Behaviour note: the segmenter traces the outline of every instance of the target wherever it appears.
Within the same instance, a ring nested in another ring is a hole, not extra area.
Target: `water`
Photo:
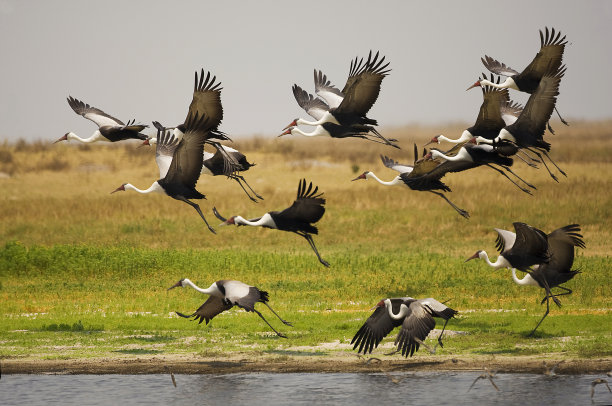
[[[383,373],[289,373],[285,374],[257,373],[217,375],[175,375],[177,387],[173,385],[170,374],[139,375],[3,375],[0,380],[0,405],[43,405],[51,404],[74,405],[169,405],[356,405],[363,404],[380,406],[391,405],[535,405],[612,405],[612,396],[603,385],[597,385],[592,403],[591,398],[591,382],[597,378],[608,378],[603,375],[564,375],[550,376],[530,374],[497,374],[494,380],[500,391],[496,391],[488,380],[478,380],[468,393],[468,389],[480,372],[412,372],[391,374],[394,378],[403,380],[397,385]]]

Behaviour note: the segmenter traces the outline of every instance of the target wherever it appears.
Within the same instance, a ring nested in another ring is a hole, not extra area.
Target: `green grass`
[[[369,309],[382,298],[392,296],[437,297],[459,311],[459,316],[448,324],[447,329],[466,332],[446,339],[444,352],[450,354],[473,354],[526,355],[550,352],[583,357],[611,356],[610,351],[602,342],[609,341],[612,318],[608,309],[609,291],[606,271],[612,264],[609,257],[578,257],[577,262],[585,271],[568,284],[576,293],[562,299],[563,308],[551,307],[551,312],[533,339],[527,336],[545,310],[540,304],[541,290],[513,285],[508,271],[492,271],[479,262],[464,263],[460,257],[399,251],[380,253],[329,254],[332,269],[321,268],[312,254],[276,254],[265,251],[151,249],[115,246],[109,247],[72,246],[30,247],[10,241],[0,251],[2,318],[0,325],[0,357],[93,357],[123,355],[200,353],[217,355],[238,351],[251,351],[282,355],[290,354],[292,347],[312,347],[329,342],[347,343],[370,313]],[[208,326],[176,317],[174,311],[191,312],[206,299],[190,288],[166,290],[184,276],[203,287],[220,278],[232,278],[256,285],[270,292],[270,304],[284,318],[295,323],[293,328],[283,325],[263,306],[259,309],[271,323],[289,336],[288,340],[275,337],[256,315],[235,309],[218,316]],[[328,353],[314,348],[305,352]]]

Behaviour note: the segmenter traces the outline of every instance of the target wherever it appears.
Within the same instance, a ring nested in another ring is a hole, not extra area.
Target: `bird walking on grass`
[[[268,292],[263,291],[256,287],[248,285],[242,282],[234,280],[220,280],[213,283],[206,289],[200,288],[187,278],[180,280],[168,289],[169,290],[178,287],[184,287],[189,286],[201,293],[210,295],[208,299],[194,313],[187,315],[179,312],[175,312],[181,317],[188,318],[192,318],[200,323],[203,321],[207,324],[217,315],[236,306],[240,307],[248,312],[254,312],[280,337],[287,338],[285,335],[277,331],[263,316],[255,307],[255,303],[262,303],[268,307],[273,314],[281,320],[285,325],[292,326],[290,322],[284,320],[268,305],[269,297]]]

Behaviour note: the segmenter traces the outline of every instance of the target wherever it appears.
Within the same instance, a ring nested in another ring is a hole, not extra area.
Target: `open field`
[[[612,122],[574,123],[569,128],[555,122],[556,135],[545,136],[552,145],[551,157],[569,174],[556,183],[543,168],[536,170],[517,160],[514,171],[538,187],[530,197],[487,167],[443,178],[453,191],[447,197],[472,215],[467,221],[434,194],[386,187],[372,181],[349,181],[366,169],[389,181],[396,174],[381,164],[379,153],[411,164],[413,141],[420,146],[440,131],[453,138],[465,125],[423,128],[386,129],[384,136],[399,138],[402,151],[359,140],[240,138],[234,143],[256,166],[244,174],[252,187],[266,199],[258,204],[249,201],[235,181],[202,176],[198,188],[209,198],[199,203],[212,226],[219,224],[210,211],[214,205],[223,216],[253,217],[291,205],[301,178],[313,181],[325,193],[327,210],[314,241],[331,268],[322,267],[304,240],[289,233],[245,227],[217,227],[217,236],[210,233],[192,208],[161,195],[142,196],[131,192],[108,194],[126,181],[144,189],[158,178],[153,150],[132,144],[86,146],[44,143],[0,145],[0,182],[3,192],[0,196],[0,358],[6,371],[70,370],[70,365],[95,362],[122,364],[135,358],[148,362],[235,362],[259,359],[262,368],[277,365],[279,370],[291,370],[293,360],[331,360],[348,365],[360,364],[347,345],[379,299],[392,296],[435,297],[461,312],[449,325],[444,348],[431,355],[423,348],[410,360],[382,355],[391,349],[394,333],[372,354],[394,365],[466,365],[474,367],[493,362],[539,367],[543,360],[566,359],[566,371],[612,369],[610,245],[612,238]],[[526,337],[544,312],[541,289],[514,285],[509,271],[494,271],[480,261],[463,262],[478,249],[495,252],[495,227],[511,229],[514,221],[526,222],[548,232],[570,223],[580,223],[587,249],[578,251],[574,267],[583,272],[566,285],[575,292],[562,298],[563,308],[554,306],[534,338]],[[295,327],[284,326],[262,305],[261,312],[276,327],[290,337],[286,340],[275,337],[256,315],[234,309],[215,318],[207,327],[175,316],[173,311],[192,312],[206,297],[190,289],[165,290],[185,276],[204,288],[217,279],[237,279],[270,292],[270,305]]]

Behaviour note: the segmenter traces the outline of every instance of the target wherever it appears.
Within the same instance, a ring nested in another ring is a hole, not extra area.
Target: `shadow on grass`
[[[136,336],[132,338],[139,341],[150,342],[167,342],[176,340],[176,337],[169,336],[163,335],[155,335],[150,337],[144,336]]]

